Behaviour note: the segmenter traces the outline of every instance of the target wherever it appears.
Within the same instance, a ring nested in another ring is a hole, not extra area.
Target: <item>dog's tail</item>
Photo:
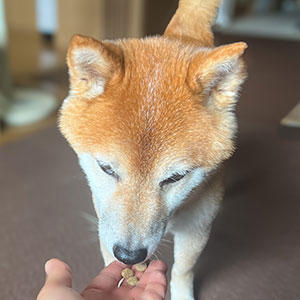
[[[211,47],[214,45],[213,38],[213,34],[211,30],[211,27],[216,15],[217,9],[219,6],[221,0],[179,0],[179,5],[177,10],[166,29],[164,35],[192,42],[195,42],[203,46],[207,46]]]

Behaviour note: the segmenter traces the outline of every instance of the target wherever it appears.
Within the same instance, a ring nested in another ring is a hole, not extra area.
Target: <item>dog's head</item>
[[[102,240],[108,251],[121,261],[131,264],[143,261],[154,252],[164,232],[170,216],[182,205],[187,194],[200,183],[208,172],[230,157],[234,149],[233,141],[236,125],[233,109],[239,88],[245,77],[243,63],[240,58],[246,47],[246,43],[236,43],[215,48],[203,43],[197,43],[189,37],[186,40],[183,32],[176,36],[176,25],[172,31],[172,21],[163,37],[100,42],[93,39],[77,35],[72,38],[68,54],[68,62],[71,86],[70,92],[61,109],[60,126],[62,132],[78,155],[81,166],[86,174],[93,194],[95,209],[99,218],[99,232]]]

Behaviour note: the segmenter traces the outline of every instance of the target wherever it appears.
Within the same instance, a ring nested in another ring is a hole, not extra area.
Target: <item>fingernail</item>
[[[51,262],[50,264],[51,259],[47,260],[47,262],[45,264],[45,268],[44,266],[45,270],[45,273],[48,275],[50,271],[51,267]]]
[[[64,269],[70,273],[71,273],[71,269],[70,268],[67,264],[60,260],[55,258],[52,258],[48,260],[45,265],[45,270],[46,274],[50,274],[48,273],[51,272],[53,267],[55,268],[59,267],[61,271],[63,266],[64,268]]]

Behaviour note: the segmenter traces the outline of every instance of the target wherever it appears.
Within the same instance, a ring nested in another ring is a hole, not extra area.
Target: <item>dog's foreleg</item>
[[[104,261],[105,267],[109,265],[111,263],[116,260],[108,251],[105,246],[101,240],[100,238],[100,247],[102,254],[103,259]]]
[[[209,232],[206,232],[200,235],[199,232],[186,232],[174,233],[174,264],[172,269],[170,286],[171,290],[171,300],[194,300],[193,287],[193,268],[196,262],[198,257],[207,243]]]

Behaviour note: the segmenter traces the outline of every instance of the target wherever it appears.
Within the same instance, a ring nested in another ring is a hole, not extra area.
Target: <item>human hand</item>
[[[46,281],[37,298],[37,300],[120,300],[164,300],[165,298],[167,286],[166,274],[167,266],[161,261],[156,260],[151,262],[145,272],[135,272],[135,275],[140,279],[138,285],[132,288],[124,280],[120,288],[117,287],[119,282],[122,278],[121,273],[123,269],[128,266],[116,261],[111,264],[100,272],[82,292],[81,295],[72,288],[72,280],[70,267],[63,262],[57,259],[50,259],[45,265],[46,277]]]

